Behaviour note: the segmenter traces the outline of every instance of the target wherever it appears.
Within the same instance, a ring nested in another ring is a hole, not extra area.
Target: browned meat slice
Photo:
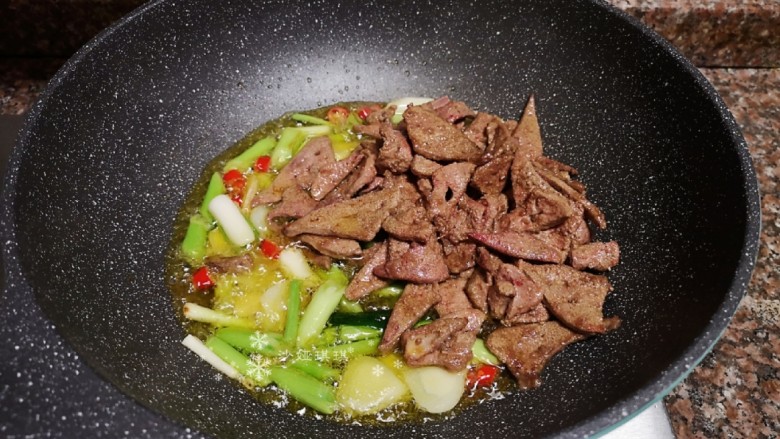
[[[465,273],[457,277],[447,280],[436,285],[434,288],[436,288],[440,297],[440,301],[435,306],[436,311],[440,317],[445,317],[461,311],[474,309],[473,308],[465,292],[466,285],[471,273]]]
[[[417,206],[408,200],[403,199],[399,205],[383,223],[382,228],[390,235],[400,240],[424,243],[434,237],[435,231],[426,211],[422,206]]]
[[[511,166],[513,159],[511,155],[505,155],[497,157],[478,167],[475,171],[471,183],[472,186],[479,190],[482,194],[493,195],[501,193],[506,185],[508,177],[508,172]]]
[[[472,348],[485,317],[481,311],[473,309],[463,309],[419,328],[408,330],[402,335],[402,343],[404,347],[404,356],[407,363],[413,366],[427,366],[432,365],[444,367],[452,371],[462,370],[468,364],[472,357]]]
[[[547,181],[550,185],[576,203],[582,205],[587,216],[601,229],[606,229],[606,220],[603,213],[595,205],[585,198],[582,192],[574,188],[567,182],[557,176],[548,170],[541,168],[536,168],[539,175]]]
[[[513,298],[499,293],[495,287],[491,287],[488,292],[487,300],[489,315],[497,320],[503,320],[509,307]]]
[[[491,253],[486,249],[482,247],[477,247],[477,256],[476,261],[479,266],[487,272],[490,273],[496,272],[500,267],[503,262],[500,258],[496,256]]]
[[[519,143],[510,133],[504,124],[498,124],[496,127],[495,135],[489,144],[482,159],[482,163],[475,172],[471,184],[475,187],[482,193],[488,195],[495,195],[501,193],[505,187],[509,171],[519,147]]]
[[[387,169],[395,173],[403,173],[408,170],[412,162],[412,150],[404,134],[398,130],[394,129],[390,123],[381,124],[380,131],[383,140],[382,145],[379,150],[379,154],[377,160],[377,165],[382,169]]]
[[[399,190],[395,187],[390,187],[378,191],[367,193],[356,198],[343,201],[320,208],[293,222],[285,228],[285,233],[289,236],[296,236],[302,234],[312,234],[326,236],[331,236],[362,241],[371,241],[380,229],[382,223],[399,201]]]
[[[461,198],[465,193],[471,176],[475,167],[472,163],[460,162],[441,167],[432,174],[433,190],[426,194],[429,212],[434,216],[439,215],[447,215],[454,206],[457,205]]]
[[[513,307],[513,303],[510,303],[506,309],[505,316],[501,319],[501,323],[506,326],[513,326],[518,324],[533,323],[538,323],[550,320],[550,315],[545,306],[541,303],[532,309],[524,313],[517,313]]]
[[[316,200],[322,200],[325,196],[339,185],[366,157],[366,156],[359,151],[355,151],[346,158],[321,167],[313,181],[309,190],[312,197]]]
[[[280,202],[273,207],[268,214],[268,219],[273,220],[280,218],[301,218],[314,210],[320,206],[318,201],[314,200],[309,193],[296,184],[289,187],[284,191]]]
[[[335,159],[329,138],[325,136],[310,139],[302,148],[279,173],[269,188],[258,193],[251,202],[251,207],[280,201],[285,190],[294,185],[300,185],[307,190],[320,168],[335,162]]]
[[[550,229],[544,230],[532,235],[536,238],[547,245],[558,250],[562,256],[564,261],[570,253],[572,245],[572,238],[570,237],[561,230],[559,225],[559,228]]]
[[[449,272],[446,264],[441,246],[434,238],[423,245],[416,243],[409,243],[390,238],[388,242],[388,248],[386,262],[374,269],[374,274],[385,279],[395,279],[424,284],[441,282],[449,277]]]
[[[604,333],[617,328],[620,324],[620,319],[616,317],[605,318],[602,310],[605,298],[613,288],[605,276],[579,271],[569,266],[563,265],[538,265],[528,272],[537,284],[541,286],[544,292],[544,301],[549,311],[567,326],[578,331],[588,333]]]
[[[533,94],[529,99],[517,126],[511,135],[519,141],[519,147],[518,152],[532,158],[540,156],[543,154],[542,142],[538,120],[536,115],[535,102]]]
[[[486,341],[488,349],[506,364],[521,388],[525,389],[538,387],[541,383],[541,374],[545,366],[551,358],[565,347],[570,344],[583,339],[583,335],[576,333],[553,321],[541,323],[528,324],[504,328],[498,328],[489,335]]]
[[[250,271],[253,265],[253,259],[249,253],[245,253],[240,256],[224,257],[211,256],[206,258],[205,263],[208,268],[216,272],[223,273],[237,273]]]
[[[433,223],[440,237],[452,244],[469,241],[469,234],[474,231],[474,227],[470,213],[466,208],[472,207],[463,205],[463,201],[470,197],[463,195],[460,203],[454,206],[446,213],[434,216]],[[430,195],[426,198],[430,199]]]
[[[377,139],[381,138],[381,122],[375,122],[370,124],[362,125],[355,125],[353,128],[354,132],[360,134],[369,136]]]
[[[543,298],[543,290],[526,271],[534,266],[519,261],[517,266],[505,263],[481,249],[482,253],[479,258],[481,264],[488,268],[483,268],[487,275],[489,282],[483,282],[481,286],[485,290],[486,303],[491,316],[508,326],[520,316],[534,310],[540,305]]]
[[[323,200],[324,205],[331,204],[351,198],[363,188],[372,183],[377,176],[377,172],[375,164],[377,154],[376,149],[376,145],[372,142],[363,142],[352,154],[364,155],[364,159],[360,161],[357,167],[344,179],[339,183],[337,187],[330,191]]]
[[[384,123],[389,122],[395,113],[397,108],[395,105],[390,105],[372,112],[366,117],[366,123],[370,124],[377,123]]]
[[[448,239],[444,238],[442,241],[442,246],[446,265],[451,273],[456,274],[463,272],[473,267],[475,263],[475,258],[476,244],[469,242],[463,242],[453,243]]]
[[[573,206],[574,214],[568,218],[560,225],[554,229],[551,230],[569,238],[574,246],[586,244],[591,241],[591,232],[584,218],[584,207],[576,204]]]
[[[428,159],[422,156],[423,155],[415,154],[412,160],[411,167],[411,172],[416,175],[420,177],[429,177],[437,170],[443,166],[438,163]]]
[[[445,104],[438,107],[433,107],[436,114],[443,119],[450,123],[454,123],[469,116],[474,116],[477,114],[462,101],[449,101]]]
[[[362,194],[373,191],[380,188],[384,186],[385,178],[377,176],[362,189],[359,192],[359,194]]]
[[[558,264],[563,263],[567,255],[567,253],[548,244],[529,233],[521,233],[510,231],[505,232],[491,233],[474,233],[470,234],[471,238],[485,245],[490,248],[509,256],[529,260],[544,262],[549,262]]]
[[[480,268],[476,268],[472,273],[466,285],[466,293],[473,307],[487,313],[488,307],[487,299],[488,295],[488,292],[492,285],[492,276]]]
[[[386,243],[383,241],[367,249],[363,254],[363,264],[359,271],[355,274],[346,289],[345,293],[345,297],[350,300],[357,300],[365,296],[371,292],[389,285],[389,283],[373,274],[374,268],[383,264],[386,259]]]
[[[511,303],[507,312],[511,310],[512,314],[523,314],[533,309],[542,302],[543,295],[543,291],[522,268],[509,264],[502,264],[496,272],[492,273],[495,291],[504,296],[513,298]],[[512,317],[505,314],[505,318]]]
[[[513,160],[511,169],[512,191],[515,203],[521,215],[528,215],[538,231],[559,225],[574,213],[571,205],[571,201],[562,195],[548,184],[538,173],[530,161],[522,153],[518,151]]]
[[[495,116],[482,112],[478,112],[470,125],[464,129],[464,134],[479,147],[484,150],[487,144],[487,138],[486,129],[490,121],[495,120]]]
[[[353,240],[327,236],[309,235],[305,234],[297,237],[303,242],[309,245],[324,255],[339,259],[352,258],[361,256],[362,250],[358,242]]]
[[[482,154],[482,150],[470,140],[456,127],[440,117],[434,112],[418,106],[410,106],[404,113],[404,119],[407,125],[407,129],[414,151],[432,160],[461,161],[476,161]]]
[[[489,232],[494,230],[496,219],[507,211],[508,207],[508,201],[505,195],[501,194],[495,195],[487,195],[478,200],[474,200],[467,196],[462,197],[459,207],[466,212],[470,220],[471,228],[467,233],[471,231],[484,232]]]
[[[407,284],[398,300],[394,306],[380,344],[379,347],[380,352],[388,353],[394,350],[403,333],[413,326],[421,317],[439,301],[439,296],[433,285],[425,285]]]
[[[544,156],[539,156],[534,159],[535,163],[559,175],[565,176],[568,181],[572,175],[577,175],[578,171],[573,167],[548,157]]]
[[[515,209],[498,216],[496,220],[496,231],[511,231],[520,233],[533,232],[539,232],[545,224],[539,224],[535,222],[531,215],[526,214],[523,209]]]
[[[590,269],[601,271],[609,270],[619,262],[619,246],[614,240],[609,242],[595,242],[579,246],[574,248],[571,253],[571,264],[574,268],[579,270]]]

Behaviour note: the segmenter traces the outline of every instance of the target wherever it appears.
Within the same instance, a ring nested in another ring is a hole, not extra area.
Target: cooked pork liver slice
[[[436,239],[431,239],[423,245],[416,242],[409,243],[391,238],[388,241],[388,249],[386,262],[374,269],[374,274],[385,279],[394,279],[424,284],[441,282],[449,277],[449,271],[445,261],[442,248]]]
[[[538,265],[527,271],[531,276],[544,290],[544,302],[550,312],[558,318],[565,325],[577,331],[587,333],[604,333],[617,328],[620,324],[620,319],[616,317],[605,318],[602,310],[605,298],[613,288],[606,277],[577,270],[569,266],[563,265]]]
[[[321,167],[330,165],[336,161],[330,141],[326,135],[309,140],[303,147],[282,169],[274,180],[270,187],[258,193],[251,202],[251,207],[280,201],[285,190],[293,185],[301,185],[308,189]]]
[[[369,241],[374,238],[392,209],[398,204],[399,192],[394,186],[326,206],[313,211],[307,215],[289,224],[285,229],[285,233],[289,236],[296,236],[302,234],[311,234],[325,236],[331,236],[362,241]]]
[[[404,113],[404,119],[407,125],[407,129],[414,151],[431,160],[458,161],[476,161],[482,154],[482,150],[456,127],[448,122],[432,111],[419,106],[411,106]]]
[[[432,284],[419,285],[409,283],[404,289],[401,295],[393,308],[386,328],[384,331],[382,340],[379,346],[380,352],[387,353],[393,351],[397,345],[403,333],[410,328],[430,309],[440,300],[439,295]]]
[[[402,343],[404,347],[404,356],[408,364],[414,366],[440,366],[452,371],[463,370],[472,359],[472,348],[485,317],[484,312],[471,308],[464,308],[442,317],[427,325],[418,328],[407,330],[402,337]]]
[[[619,263],[619,246],[614,240],[609,242],[594,242],[576,247],[571,251],[571,263],[574,268],[579,270],[590,269],[601,271],[607,271]]]
[[[551,358],[569,344],[584,339],[583,335],[576,333],[554,321],[549,321],[541,323],[526,324],[515,326],[498,328],[489,335],[486,341],[488,349],[498,357],[509,369],[516,379],[520,387],[524,389],[538,387],[541,383],[541,374],[545,366]]]
[[[362,250],[358,242],[354,240],[333,237],[303,234],[298,237],[301,241],[309,245],[324,255],[339,259],[355,258],[361,256]]]
[[[363,252],[363,265],[357,273],[352,279],[345,292],[346,298],[350,300],[358,300],[373,291],[389,285],[389,282],[374,275],[373,270],[378,266],[384,264],[386,256],[386,244],[383,240]]]

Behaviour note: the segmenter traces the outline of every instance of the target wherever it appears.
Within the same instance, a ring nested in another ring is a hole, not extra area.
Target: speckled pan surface
[[[6,176],[3,240],[17,243],[4,248],[4,268],[31,285],[42,308],[66,339],[98,373],[143,404],[187,426],[222,437],[503,437],[578,436],[595,433],[625,418],[663,394],[697,363],[725,328],[744,291],[755,258],[759,219],[755,174],[735,123],[708,83],[664,42],[606,5],[591,1],[443,2],[213,2],[203,1],[153,1],[87,45],[60,71],[30,115]],[[174,315],[163,276],[163,259],[178,206],[209,159],[261,123],[289,110],[310,108],[343,100],[381,100],[404,95],[449,95],[507,117],[516,117],[530,93],[536,94],[547,155],[578,167],[592,199],[606,212],[610,227],[599,238],[619,240],[623,252],[621,265],[609,275],[616,289],[606,304],[607,313],[621,315],[624,325],[613,333],[573,345],[550,362],[542,388],[476,406],[448,421],[380,428],[341,425],[258,404],[179,345],[184,334]]]

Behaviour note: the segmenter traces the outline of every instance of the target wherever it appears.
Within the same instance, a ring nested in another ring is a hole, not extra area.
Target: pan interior
[[[181,423],[225,438],[269,434],[290,437],[355,434],[365,437],[404,437],[414,433],[429,437],[460,435],[535,437],[556,434],[578,436],[609,426],[656,398],[693,365],[725,327],[745,288],[756,231],[755,178],[732,120],[702,78],[664,44],[607,7],[586,1],[386,3],[382,2],[202,2],[157,1],[147,5],[86,46],[59,72],[31,115],[12,162],[12,210],[21,266],[46,314],[92,367],[133,398]],[[578,167],[592,199],[606,213],[610,228],[596,238],[621,243],[622,262],[609,276],[615,288],[606,305],[606,314],[622,316],[623,326],[615,332],[571,346],[549,364],[541,388],[473,407],[451,420],[439,423],[364,428],[311,419],[257,403],[179,345],[184,333],[174,315],[164,278],[164,257],[178,207],[208,161],[258,125],[291,110],[312,108],[340,101],[381,101],[404,95],[448,95],[481,109],[516,119],[530,93],[535,94],[547,155]]]

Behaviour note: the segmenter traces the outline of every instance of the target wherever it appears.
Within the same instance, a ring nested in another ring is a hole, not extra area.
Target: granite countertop
[[[741,127],[757,171],[762,197],[762,231],[757,263],[746,295],[722,338],[702,363],[664,399],[675,434],[681,438],[743,437],[758,438],[777,438],[780,433],[780,186],[780,0],[611,0],[615,5],[636,17],[668,39],[697,65],[721,95]],[[65,59],[95,33],[142,2],[138,0],[76,0],[51,2],[54,6],[19,0],[12,0],[0,6],[0,72],[0,114],[24,114]]]

